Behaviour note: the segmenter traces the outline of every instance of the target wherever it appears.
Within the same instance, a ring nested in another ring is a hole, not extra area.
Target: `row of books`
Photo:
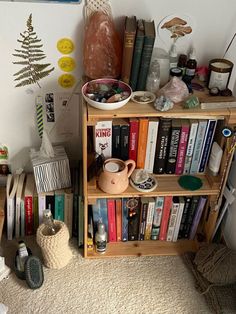
[[[124,25],[123,48],[122,66],[121,79],[130,85],[133,91],[138,90],[145,90],[147,77],[153,49],[156,35],[155,30],[155,25],[154,21],[149,21],[141,19],[137,20],[135,16],[126,16]]]
[[[88,220],[90,233],[89,238],[92,238],[96,232],[98,222],[104,223],[108,234],[108,241],[112,242],[142,240],[151,240],[174,241],[181,238],[188,239],[194,239],[207,200],[206,196],[177,197],[177,196],[160,196],[153,197],[106,199],[97,199],[96,204],[90,206]],[[93,234],[91,236],[91,225],[93,226],[92,231]]]
[[[78,182],[70,188],[62,189],[50,192],[38,193],[36,188],[34,174],[29,172],[28,174],[24,173],[18,174],[9,174],[7,178],[6,190],[7,210],[6,208],[7,218],[7,237],[10,241],[13,237],[17,238],[35,234],[38,227],[43,221],[43,211],[46,209],[50,209],[55,220],[64,221],[69,230],[70,236],[74,235],[78,236],[79,224],[79,208],[81,212],[83,210],[81,203],[82,199],[78,187]],[[78,176],[78,172],[72,171],[72,182],[76,179],[75,176]]]
[[[146,118],[116,119],[108,121],[99,121],[95,126],[94,139],[95,151],[99,154],[103,154],[105,158],[119,158],[123,160],[131,159],[135,161],[137,168],[141,168],[146,170],[150,173],[161,174],[175,174],[180,175],[184,173],[200,173],[205,171],[209,157],[217,123],[217,119],[174,119],[161,117],[159,118]]]

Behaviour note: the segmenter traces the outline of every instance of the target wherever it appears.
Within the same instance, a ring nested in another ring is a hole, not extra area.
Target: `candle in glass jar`
[[[233,66],[233,64],[231,61],[224,59],[214,59],[210,61],[209,66],[209,77],[208,88],[210,89],[216,86],[219,90],[223,90],[227,88],[231,74]]]

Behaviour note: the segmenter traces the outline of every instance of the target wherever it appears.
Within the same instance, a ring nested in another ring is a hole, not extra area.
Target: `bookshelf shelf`
[[[219,192],[219,184],[213,187],[211,185],[205,175],[198,175],[197,177],[201,178],[203,185],[200,190],[191,191],[183,189],[178,183],[179,176],[171,175],[158,175],[156,176],[158,183],[158,187],[153,191],[148,193],[140,192],[129,186],[126,191],[121,194],[111,195],[113,194],[108,194],[100,190],[94,183],[90,185],[88,182],[88,193],[87,195],[89,204],[93,204],[97,198],[110,198],[135,197],[146,196],[150,197],[157,196],[183,196],[200,195],[198,194],[205,195],[217,195]]]
[[[187,251],[196,251],[198,247],[198,242],[194,240],[179,240],[175,242],[163,241],[138,241],[118,242],[108,243],[108,248],[104,254],[99,254],[94,251],[90,251],[88,244],[88,206],[96,203],[97,198],[104,199],[148,196],[146,197],[165,196],[208,196],[208,211],[205,211],[200,226],[202,232],[204,233],[205,241],[210,241],[216,222],[218,214],[215,207],[217,202],[221,197],[225,185],[233,154],[229,154],[229,148],[233,140],[232,138],[224,138],[221,133],[221,127],[225,126],[234,127],[236,123],[236,108],[230,108],[226,105],[225,109],[202,109],[198,108],[188,109],[183,109],[182,104],[175,104],[173,109],[166,112],[161,112],[154,109],[153,104],[140,105],[131,101],[127,103],[124,107],[114,111],[105,111],[94,108],[90,106],[83,100],[83,177],[84,199],[84,258],[109,258],[119,256],[166,255],[172,255],[181,254]],[[149,193],[138,192],[130,186],[122,194],[114,195],[105,193],[99,189],[94,178],[88,182],[87,167],[91,156],[88,152],[89,143],[90,141],[88,129],[93,126],[99,121],[108,120],[113,120],[121,118],[142,118],[140,117],[153,118],[166,117],[174,119],[215,119],[219,121],[216,133],[217,141],[223,150],[223,155],[219,175],[213,178],[207,170],[204,174],[197,175],[203,182],[201,189],[193,191],[182,189],[178,183],[179,176],[175,175],[157,175],[158,186],[155,190]],[[209,95],[205,92],[197,92],[196,94],[201,102],[210,102]],[[223,100],[222,97],[216,97],[213,102],[235,101],[234,96]]]
[[[182,254],[187,251],[196,251],[198,247],[198,243],[192,239],[192,241],[188,240],[178,240],[177,242],[155,241],[136,241],[120,242],[108,243],[108,247],[105,253],[101,254],[94,252],[88,252],[88,258],[100,258],[98,257],[106,258],[110,258],[116,256],[122,257],[123,256],[137,256],[137,257],[146,255],[150,256],[161,255],[178,255]]]

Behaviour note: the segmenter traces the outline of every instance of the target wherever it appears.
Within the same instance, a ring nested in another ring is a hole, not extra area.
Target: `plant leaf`
[[[30,66],[26,66],[28,67],[25,67],[13,75],[16,76],[22,74],[20,73],[24,73],[24,72],[29,70],[30,68]]]
[[[32,72],[30,71],[28,71],[24,73],[23,74],[16,78],[15,77],[15,81],[21,80],[27,78],[32,77]]]

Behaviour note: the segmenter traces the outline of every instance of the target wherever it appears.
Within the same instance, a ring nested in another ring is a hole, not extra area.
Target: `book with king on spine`
[[[106,158],[111,158],[112,154],[112,121],[97,121],[96,125],[94,127],[94,145],[96,153],[100,155],[101,155],[102,153],[106,160]]]
[[[130,79],[133,56],[133,55],[135,40],[137,26],[136,21],[136,17],[134,16],[126,16],[125,18],[124,29],[123,50],[122,63],[121,78],[125,83],[129,84]]]
[[[144,41],[142,53],[141,58],[140,68],[139,71],[137,85],[136,89],[141,91],[145,90],[146,86],[146,82],[150,64],[152,53],[156,35],[155,30],[155,25],[154,21],[148,21],[144,20]]]

